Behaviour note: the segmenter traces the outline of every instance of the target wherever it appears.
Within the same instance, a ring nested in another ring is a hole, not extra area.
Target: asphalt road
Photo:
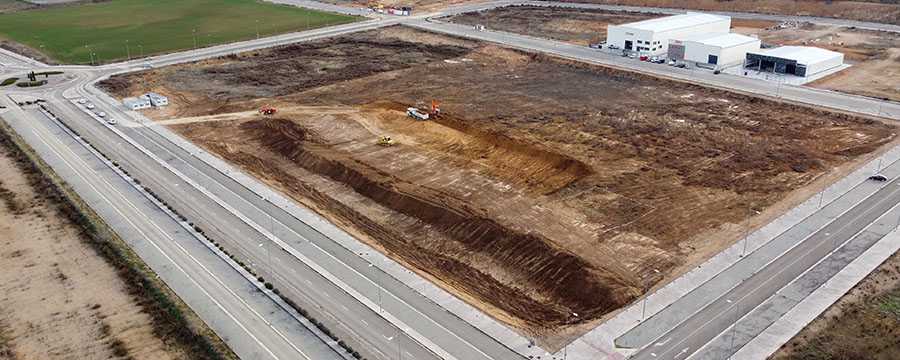
[[[896,179],[839,217],[727,292],[634,355],[632,359],[668,359],[685,358],[700,348],[726,329],[739,318],[748,313],[777,291],[802,274],[842,244],[850,239],[900,202],[900,179]]]
[[[491,358],[517,358],[516,354],[447,311],[420,297],[416,292],[388,276],[289,214],[271,206],[256,194],[201,162],[153,132],[130,121],[118,103],[109,103],[86,91],[85,84],[115,72],[138,69],[146,64],[161,66],[370,29],[401,23],[432,30],[560,55],[586,61],[611,65],[751,92],[776,96],[812,104],[897,118],[900,108],[897,103],[883,103],[872,99],[804,87],[784,86],[736,76],[681,69],[625,59],[588,48],[512,34],[490,31],[477,32],[465,26],[425,21],[426,13],[410,17],[383,16],[361,22],[199,49],[99,67],[67,66],[58,68],[80,76],[72,83],[41,89],[39,94],[48,99],[88,137],[140,178],[174,203],[181,203],[185,213],[209,232],[229,243],[230,250],[254,261],[256,269],[266,271],[271,261],[276,284],[291,297],[309,305],[311,312],[342,337],[355,341],[370,358],[392,358],[396,355],[427,359],[436,357],[435,350],[448,358],[470,359]],[[122,122],[118,127],[125,135],[153,152],[154,158],[139,152],[129,142],[63,99],[63,90],[71,94],[73,89],[90,98]],[[272,231],[290,251],[281,251],[271,247],[272,261],[265,250]],[[324,276],[323,270],[365,299],[366,305]],[[513,2],[492,2],[457,8],[453,11],[492,7]],[[410,328],[403,336],[395,337],[401,331],[384,318],[392,317]],[[418,333],[430,342],[431,351],[407,334]],[[372,310],[371,304],[380,298],[386,312],[383,316]],[[270,212],[274,220],[266,220]]]
[[[225,340],[239,356],[246,358],[305,359],[340,359],[337,354],[290,317],[278,314],[278,307],[223,261],[202,245],[200,241],[186,233],[181,226],[95,155],[45,116],[35,106],[25,110],[12,106],[3,116],[77,192],[87,194],[84,198],[161,277]]]

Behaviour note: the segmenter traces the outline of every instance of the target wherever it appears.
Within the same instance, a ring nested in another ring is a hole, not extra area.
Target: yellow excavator
[[[398,143],[389,136],[384,136],[377,141],[376,144],[379,145],[388,147],[393,146],[397,144]]]

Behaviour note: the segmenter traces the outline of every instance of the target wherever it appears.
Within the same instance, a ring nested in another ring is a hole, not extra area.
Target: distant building
[[[747,52],[760,50],[760,39],[735,33],[708,33],[681,38],[669,40],[667,56],[670,58],[716,65],[720,67],[740,63],[745,59]]]
[[[140,99],[149,100],[153,106],[164,106],[168,104],[167,98],[161,95],[154,93],[147,93],[140,96]]]
[[[705,33],[727,33],[730,29],[730,17],[701,13],[690,13],[618,25],[608,25],[608,31],[607,44],[611,45],[624,50],[650,55],[656,55],[666,53],[668,44],[670,39],[684,38]]]
[[[151,107],[151,101],[146,99],[140,99],[133,97],[123,98],[123,104],[132,110],[137,110],[146,109]]]
[[[775,49],[759,50],[747,53],[744,67],[760,71],[768,71],[776,73],[791,74],[804,77],[816,74],[843,65],[844,54],[816,47],[790,46],[783,46]]]

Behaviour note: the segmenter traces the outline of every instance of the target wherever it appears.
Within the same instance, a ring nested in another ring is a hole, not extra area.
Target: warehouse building
[[[163,106],[168,104],[167,98],[161,95],[154,93],[148,93],[140,96],[140,99],[150,101],[153,106]]]
[[[684,38],[705,33],[727,33],[730,29],[730,17],[701,13],[694,13],[690,13],[618,25],[608,25],[607,45],[612,49],[621,49],[651,55],[663,54],[667,52],[667,47],[670,39]]]
[[[133,97],[123,98],[123,104],[127,107],[132,110],[138,110],[150,108],[151,104],[150,100],[144,99],[140,99]]]
[[[668,46],[668,58],[711,64],[722,67],[733,64],[738,64],[744,61],[747,53],[751,51],[759,51],[760,39],[735,33],[708,33],[683,38],[670,40]]]
[[[792,74],[804,77],[813,75],[843,65],[844,54],[816,47],[788,46],[783,46],[778,48],[751,52],[747,52],[744,67],[759,71],[770,71],[775,73]]]

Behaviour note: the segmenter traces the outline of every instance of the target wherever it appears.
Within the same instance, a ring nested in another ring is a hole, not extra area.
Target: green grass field
[[[155,54],[194,48],[194,34],[197,47],[232,41],[255,38],[257,25],[260,37],[281,33],[353,21],[354,17],[249,0],[118,0],[110,2],[63,8],[26,11],[0,15],[0,36],[29,46],[62,63],[91,63],[90,48],[95,53],[94,60],[107,61],[126,58],[126,40],[132,59]]]

